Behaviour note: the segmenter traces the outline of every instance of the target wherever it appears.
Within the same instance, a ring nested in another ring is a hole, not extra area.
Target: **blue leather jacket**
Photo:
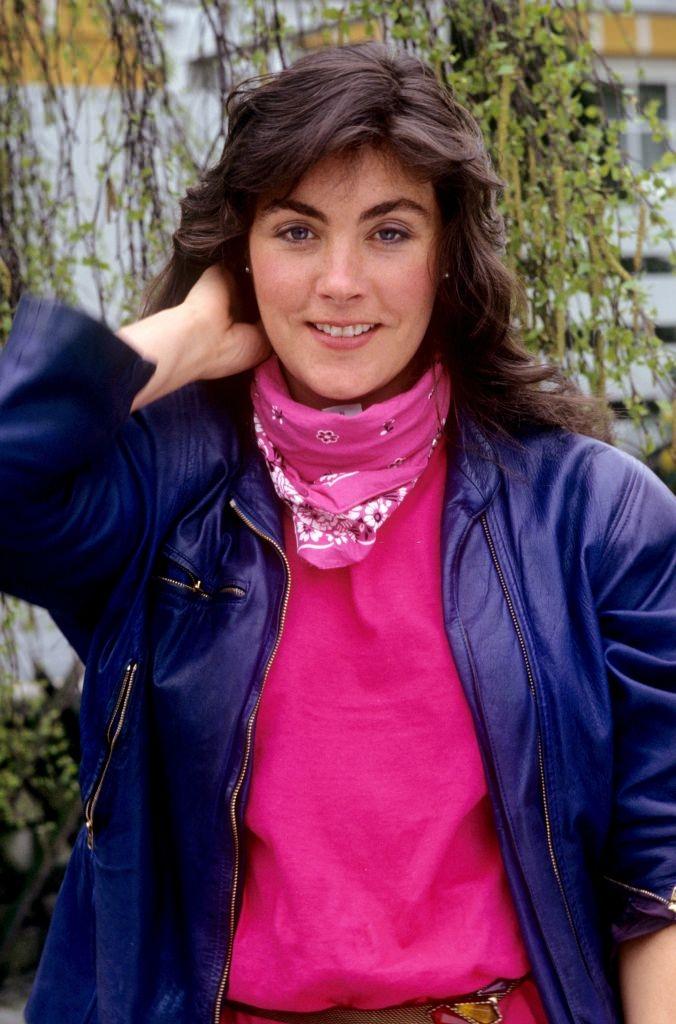
[[[129,416],[132,399],[155,369],[102,323],[60,302],[23,295],[0,366],[0,588],[47,608],[87,664],[81,709],[83,823],[67,869],[27,1011],[27,1021],[46,1024],[216,1024],[227,980],[245,866],[241,835],[252,765],[252,734],[267,672],[278,646],[291,587],[278,502],[260,454],[239,441],[227,412],[201,382],[189,385]],[[518,446],[489,441],[467,416],[451,446],[442,523],[443,607],[448,638],[474,719],[509,883],[541,996],[554,1024],[609,1024],[621,1021],[612,941],[643,931],[647,917],[676,921],[675,610],[676,502],[665,486],[636,460],[603,443],[558,431],[528,433]]]

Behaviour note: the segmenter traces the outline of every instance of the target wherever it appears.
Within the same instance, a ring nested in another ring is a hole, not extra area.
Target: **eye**
[[[387,233],[393,233],[399,236],[399,239],[381,239],[387,244],[392,244],[410,238],[410,235],[406,232],[398,228],[392,227],[378,229],[376,234]]]
[[[304,237],[299,238],[297,237],[287,237],[292,232],[298,232],[311,231],[307,226],[299,225],[293,225],[278,233],[277,237],[282,238],[293,243],[305,242],[308,239]]]

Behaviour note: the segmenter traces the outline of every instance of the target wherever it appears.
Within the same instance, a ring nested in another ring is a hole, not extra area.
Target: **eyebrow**
[[[412,199],[402,197],[380,203],[362,212],[359,217],[359,223],[385,215],[395,210],[406,210],[417,213],[429,221],[430,215],[427,209]],[[328,223],[328,218],[322,212],[310,205],[297,200],[289,199],[275,199],[266,204],[262,211],[262,217],[267,217],[280,210],[287,209],[302,215],[314,218],[324,223]]]

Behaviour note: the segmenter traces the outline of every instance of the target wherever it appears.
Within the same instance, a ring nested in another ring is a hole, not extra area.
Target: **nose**
[[[353,247],[345,245],[334,247],[324,253],[316,283],[317,295],[323,299],[328,299],[337,304],[358,298],[364,294],[365,286],[363,271],[359,258]]]

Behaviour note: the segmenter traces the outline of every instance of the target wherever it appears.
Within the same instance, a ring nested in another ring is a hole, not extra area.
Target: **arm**
[[[651,985],[652,972],[644,974],[646,959],[640,951],[650,949],[668,957],[674,950],[676,914],[676,748],[673,741],[676,734],[676,499],[649,469],[630,457],[606,448],[600,455],[591,501],[605,541],[594,550],[596,603],[612,702],[615,761],[613,815],[603,868],[608,885],[607,909],[615,945],[622,957],[629,999],[644,984]]]
[[[148,404],[199,377],[239,372],[243,358],[260,360],[262,349],[244,351],[236,330],[232,345],[228,344],[228,327],[254,330],[252,325],[224,325],[214,314],[223,308],[226,277],[209,267],[193,290],[193,302],[160,312],[116,333],[86,314],[53,300],[22,296],[6,346],[0,358],[0,589],[57,613],[96,616],[108,592],[135,553],[170,520],[185,482],[190,421],[180,394],[130,417],[132,405]]]
[[[80,311],[53,300],[22,295],[7,343],[0,360],[0,589],[59,613],[80,615],[100,609],[104,594],[118,577],[148,531],[155,510],[159,468],[172,463],[178,472],[184,457],[184,438],[170,420],[161,441],[139,420],[128,419],[133,397],[150,378],[156,368],[113,334],[107,327]]]
[[[672,924],[656,932],[623,942],[619,950],[619,975],[621,995],[626,1024],[671,1024],[674,1018],[673,980],[676,976],[676,925]]]

